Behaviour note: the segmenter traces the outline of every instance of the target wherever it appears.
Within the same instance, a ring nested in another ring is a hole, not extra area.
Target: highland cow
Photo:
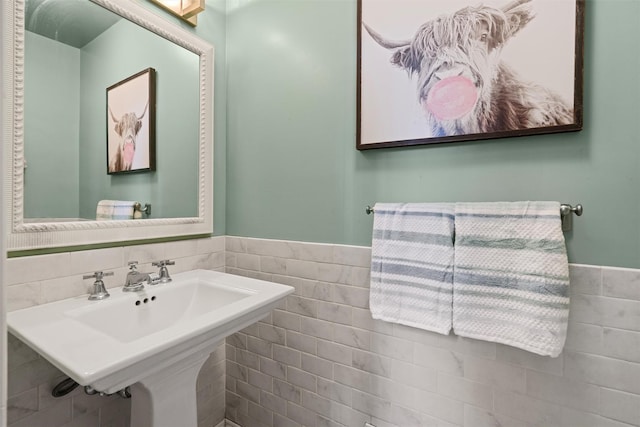
[[[137,136],[142,126],[142,121],[148,108],[148,102],[140,118],[133,112],[126,113],[118,120],[109,107],[110,116],[114,123],[114,130],[121,139],[117,146],[116,150],[110,159],[108,173],[127,171],[131,170],[135,153]]]
[[[487,133],[572,124],[574,120],[574,111],[561,97],[550,90],[537,84],[522,81],[514,70],[501,60],[501,52],[506,43],[529,23],[534,17],[529,0],[516,0],[500,9],[488,6],[468,7],[426,22],[418,30],[412,39],[404,41],[390,41],[363,23],[366,30],[379,45],[392,51],[391,63],[407,71],[410,77],[417,76],[418,101],[424,113],[433,136],[444,136]]]

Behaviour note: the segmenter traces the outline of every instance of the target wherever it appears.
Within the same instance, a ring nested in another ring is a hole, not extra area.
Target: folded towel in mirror
[[[134,214],[135,212],[134,207],[136,203],[135,201],[107,200],[100,200],[97,206],[96,220],[123,220],[134,219]]]

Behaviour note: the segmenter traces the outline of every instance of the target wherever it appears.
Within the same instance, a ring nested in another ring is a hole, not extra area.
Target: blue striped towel
[[[560,217],[560,204],[556,202],[498,202],[494,203],[456,203],[455,208],[455,220],[456,236],[453,311],[453,328],[456,335],[511,345],[537,354],[555,357],[559,355],[566,339],[569,305],[568,289],[569,285],[568,264]]]
[[[377,203],[374,208],[375,212],[372,245],[372,258],[370,300],[370,308],[373,318],[406,325],[444,334],[448,334],[451,328],[452,318],[452,297],[454,251],[453,246],[454,204],[395,204]]]
[[[123,220],[134,219],[134,209],[135,201],[104,200],[98,202],[96,213],[96,220]]]

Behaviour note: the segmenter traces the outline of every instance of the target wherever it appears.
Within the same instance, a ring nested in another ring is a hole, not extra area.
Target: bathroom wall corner
[[[0,187],[0,295],[0,330],[6,331],[6,311],[4,285],[5,284],[4,277],[6,268],[5,223],[5,194],[8,190],[7,186],[3,183]],[[1,333],[0,339],[0,427],[6,427],[7,381],[7,338],[6,333]],[[5,104],[4,101],[0,103],[0,128],[0,165],[4,165],[4,151],[9,133],[5,128]],[[0,81],[6,82],[5,71],[3,60],[4,55],[0,55]],[[6,1],[0,4],[0,17],[5,13]],[[0,99],[4,100],[6,96],[3,83]],[[5,40],[4,33],[1,40]]]

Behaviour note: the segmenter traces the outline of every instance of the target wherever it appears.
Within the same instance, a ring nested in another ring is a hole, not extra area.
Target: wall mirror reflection
[[[213,46],[186,30],[130,0],[17,0],[8,3],[3,22],[6,36],[3,60],[15,71],[2,82],[8,96],[3,101],[8,113],[3,119],[3,125],[12,131],[5,134],[5,178],[14,184],[11,194],[7,194],[8,250],[17,250],[139,240],[212,233],[213,193]],[[130,90],[133,96],[150,98],[127,101],[128,92],[118,94],[117,101],[124,111],[108,111],[108,90],[148,69],[153,69],[154,90]],[[98,215],[100,201],[129,201],[152,206],[146,212],[133,215]],[[115,145],[135,167],[137,155],[155,156],[155,163],[109,173],[109,156],[116,150],[107,143]],[[148,143],[143,149],[138,150],[141,137]]]
[[[102,199],[139,201],[153,205],[152,218],[195,217],[198,205],[199,56],[91,2],[75,0],[26,0],[25,31],[25,127],[24,214],[25,222],[44,222],[66,220],[95,220],[98,202]],[[143,116],[143,110],[115,112],[118,122],[109,117],[106,104],[106,88],[148,67],[155,68],[157,77],[157,171],[120,176],[107,174],[106,139],[109,130],[118,126],[126,128],[119,135],[131,156],[142,156],[143,149],[135,151],[136,139],[146,129],[136,132],[134,120],[129,126],[134,132],[127,132],[126,114]]]

